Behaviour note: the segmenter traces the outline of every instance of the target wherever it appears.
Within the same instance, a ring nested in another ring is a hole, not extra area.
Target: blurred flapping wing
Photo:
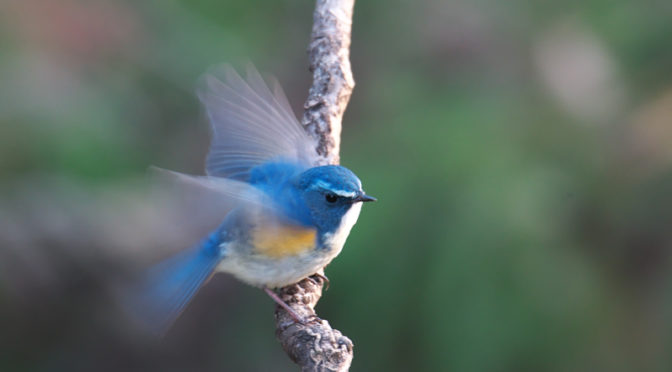
[[[290,162],[308,167],[315,165],[317,157],[315,142],[309,137],[295,117],[284,94],[277,83],[272,92],[254,68],[248,67],[246,81],[242,78],[229,66],[221,66],[211,70],[203,79],[202,87],[198,93],[200,99],[206,107],[212,130],[212,141],[206,163],[207,175],[248,181],[250,169],[267,161],[276,159]]]
[[[162,256],[167,253],[179,251],[197,242],[220,226],[232,209],[239,207],[256,210],[263,207],[266,211],[273,211],[277,209],[276,205],[266,193],[250,184],[236,180],[216,177],[188,175],[158,168],[152,166],[152,181],[151,204],[158,210],[155,214],[156,224],[164,226],[167,231],[162,234],[160,249],[153,251],[145,248],[145,253],[154,253],[154,257]]]

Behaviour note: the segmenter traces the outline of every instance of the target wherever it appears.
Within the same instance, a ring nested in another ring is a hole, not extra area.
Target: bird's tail
[[[206,280],[212,275],[221,258],[219,246],[214,238],[210,237],[194,247],[150,268],[127,298],[126,306],[132,317],[144,325],[153,333],[160,335],[165,333]]]

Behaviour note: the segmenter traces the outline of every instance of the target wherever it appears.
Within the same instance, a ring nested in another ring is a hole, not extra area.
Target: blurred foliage
[[[668,371],[672,366],[672,262],[672,89],[671,64],[672,7],[668,1],[451,1],[431,0],[411,2],[369,0],[356,3],[351,60],[357,85],[344,121],[342,163],[355,171],[378,203],[366,206],[341,256],[326,270],[332,284],[317,308],[321,316],[354,340],[356,347],[352,371],[645,371]],[[208,283],[163,342],[145,340],[107,320],[115,306],[102,296],[96,273],[114,266],[102,258],[74,261],[60,254],[75,245],[102,250],[120,236],[94,237],[93,228],[106,228],[95,216],[119,205],[100,203],[98,196],[144,174],[149,164],[200,174],[208,140],[207,126],[193,90],[200,74],[216,63],[253,61],[259,69],[277,75],[298,113],[310,82],[305,51],[313,19],[310,1],[132,1],[8,0],[0,4],[0,245],[7,249],[0,262],[0,370],[295,370],[273,338],[272,303],[260,292],[223,276]]]

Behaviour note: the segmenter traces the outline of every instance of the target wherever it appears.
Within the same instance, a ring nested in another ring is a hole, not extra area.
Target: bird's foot
[[[322,280],[323,283],[324,281],[325,286],[324,291],[328,290],[330,286],[330,282],[328,278],[324,275],[319,273],[316,273],[306,278],[310,280],[315,284],[320,286],[320,282],[315,278],[318,278]]]

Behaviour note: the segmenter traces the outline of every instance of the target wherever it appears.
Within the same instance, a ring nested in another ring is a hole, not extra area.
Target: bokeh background
[[[318,313],[355,342],[354,371],[672,371],[672,41],[672,2],[655,0],[625,1],[366,0],[356,3],[351,60],[357,85],[343,122],[342,163],[355,171],[379,203],[367,204],[341,256],[326,269],[332,285],[319,304]],[[0,9],[0,371],[295,371],[274,338],[273,303],[261,292],[223,275],[212,279],[161,342],[142,335],[123,321],[105,280],[146,257],[159,245],[182,240],[180,223],[166,224],[141,190],[149,164],[201,175],[208,142],[207,124],[194,92],[198,78],[210,66],[226,61],[242,66],[247,60],[281,80],[296,112],[300,112],[310,82],[306,52],[312,20],[312,1],[221,1],[3,0]]]

